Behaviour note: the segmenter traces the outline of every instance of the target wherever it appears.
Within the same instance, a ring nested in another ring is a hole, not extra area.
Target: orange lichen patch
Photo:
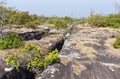
[[[81,73],[81,71],[86,70],[86,67],[79,62],[80,61],[74,60],[73,63],[73,73],[76,75],[80,75]]]

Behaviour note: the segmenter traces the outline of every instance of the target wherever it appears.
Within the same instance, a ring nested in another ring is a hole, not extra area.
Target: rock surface
[[[115,42],[116,37],[120,36],[120,29],[105,28],[99,27],[90,27],[87,25],[80,25],[76,24],[78,25],[72,25],[68,28],[67,32],[64,30],[60,30],[52,29],[48,32],[45,32],[46,35],[41,37],[41,35],[38,35],[43,31],[39,31],[39,33],[34,33],[33,29],[32,31],[18,32],[24,35],[26,35],[26,38],[32,37],[32,40],[31,38],[26,40],[25,42],[27,43],[36,44],[40,46],[43,52],[45,52],[46,49],[50,51],[55,49],[56,48],[60,50],[60,63],[57,63],[51,66],[50,66],[45,70],[42,73],[36,72],[38,74],[35,74],[22,68],[18,71],[14,70],[10,72],[5,72],[4,68],[7,68],[6,64],[4,61],[5,57],[10,53],[8,52],[15,52],[19,49],[10,50],[6,51],[0,51],[1,55],[0,56],[1,60],[0,61],[0,79],[45,79],[120,79],[120,49],[115,49],[113,46],[114,40]],[[41,39],[34,39],[36,35],[39,38]],[[35,31],[38,32],[38,30]],[[1,30],[0,32],[1,34]]]
[[[26,43],[33,44],[40,46],[42,50],[41,49],[41,54],[46,54],[46,53],[51,51],[57,48],[59,50],[63,49],[62,48],[62,46],[64,42],[64,37],[63,39],[64,33],[51,33],[53,34],[49,33],[48,29],[47,31],[41,30],[22,30],[16,31],[12,29],[8,30],[10,29],[2,29],[2,31],[0,33],[2,35],[7,35],[12,32],[16,32],[21,36],[24,38],[24,42]],[[35,79],[35,73],[39,73],[38,72],[28,71],[25,66],[26,64],[26,57],[23,56],[22,58],[18,58],[24,60],[24,62],[22,66],[19,70],[14,69],[16,68],[11,67],[7,67],[5,60],[6,57],[10,54],[16,54],[20,49],[21,48],[17,48],[15,49],[10,49],[4,50],[0,50],[0,79]],[[28,53],[27,55],[29,55]]]
[[[116,37],[120,35],[120,30],[118,29],[107,28],[103,28],[99,27],[100,28],[94,27],[83,27],[80,25],[75,25],[71,32],[72,34],[66,37],[62,50],[60,52],[61,64],[56,64],[52,66],[47,68],[41,75],[36,76],[36,79],[120,79],[120,49],[117,49],[113,48],[113,44],[116,38]]]
[[[29,29],[25,30],[27,29],[21,30],[22,29],[16,30],[18,29],[14,30],[16,29],[3,29],[1,30],[0,31],[0,36],[2,36],[10,34],[11,32],[15,32],[18,33],[19,36],[23,38],[23,40],[27,40],[25,41],[32,40],[40,40],[43,35],[44,35],[46,31],[42,30],[33,30],[31,29],[27,30]]]

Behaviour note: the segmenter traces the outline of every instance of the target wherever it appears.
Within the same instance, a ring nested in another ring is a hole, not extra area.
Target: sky
[[[83,17],[87,17],[89,16],[91,11],[93,11],[95,13],[99,13],[105,15],[112,13],[115,13],[115,7],[116,3],[120,5],[120,0],[7,0],[7,6],[11,7],[15,7],[17,9],[21,11],[29,11],[30,14],[36,14],[40,16],[42,15],[47,16],[61,16],[59,17],[68,16],[78,18]]]

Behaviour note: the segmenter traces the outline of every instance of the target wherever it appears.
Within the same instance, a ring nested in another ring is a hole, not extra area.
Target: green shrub
[[[27,44],[26,44],[23,49],[22,49],[15,55],[8,55],[8,58],[7,56],[6,61],[7,65],[13,65],[17,70],[18,68],[22,62],[25,62],[23,61],[21,62],[17,59],[21,59],[19,58],[21,55],[25,56],[25,54],[31,52],[31,51],[36,53],[35,56],[38,57],[38,53],[40,52],[40,47],[35,45]],[[32,57],[33,60],[34,55],[33,58],[31,53],[30,55],[32,56],[26,58],[26,59],[29,58],[28,60],[30,60]],[[27,66],[28,66],[29,69],[29,62]],[[32,65],[34,66],[33,62]],[[28,62],[27,59],[26,61]],[[40,54],[39,53],[39,55],[40,55]],[[38,62],[38,64],[39,64],[39,63]],[[36,64],[35,63],[35,65],[36,65]]]
[[[62,20],[66,21],[67,24],[72,24],[72,23],[74,19],[70,17],[66,16],[62,18],[64,19]]]
[[[56,20],[54,23],[55,27],[58,29],[62,28],[66,28],[67,26],[67,22],[66,22],[63,20]]]
[[[33,22],[29,22],[25,24],[26,27],[31,28],[36,28],[36,25],[34,21]]]
[[[44,61],[42,57],[39,53],[37,53],[33,56],[32,57],[31,61],[29,61],[29,63],[27,65],[27,69],[36,68],[43,68],[44,66]]]
[[[6,59],[7,66],[8,65],[13,65],[17,70],[19,68],[20,64],[23,64],[21,63],[25,61],[20,62],[18,59],[20,59],[21,55],[24,56],[26,55],[26,52],[28,56],[29,54],[29,57],[26,57],[27,65],[26,64],[27,69],[37,69],[35,68],[40,69],[42,69],[40,68],[44,69],[48,66],[46,65],[50,65],[54,63],[59,62],[59,58],[58,51],[57,49],[53,51],[47,55],[46,56],[42,56],[40,53],[40,47],[36,45],[26,44],[23,49],[19,51],[16,55],[9,55]]]
[[[89,17],[88,16],[87,22],[92,25],[99,26],[105,26],[103,25],[104,23],[103,22],[104,16],[103,16],[99,14],[94,14],[96,15],[93,15]]]
[[[87,22],[92,25],[104,27],[109,27],[116,28],[120,28],[120,14],[111,14],[107,16],[104,16],[99,14],[95,14],[87,18]]]
[[[14,32],[10,33],[9,35],[3,36],[0,37],[0,47],[1,51],[3,49],[9,49],[18,47],[22,45],[23,43],[22,38],[20,38],[18,34]]]
[[[40,47],[36,45],[29,44],[25,44],[24,48],[22,50],[20,50],[24,53],[34,50],[36,52],[40,52]]]
[[[17,69],[18,69],[20,64],[17,60],[17,55],[9,55],[6,59],[7,66],[8,65],[12,65]]]
[[[59,62],[59,58],[58,51],[57,49],[53,51],[48,54],[49,55],[43,56],[39,54],[41,53],[36,53],[33,57],[32,55],[32,60],[28,63],[27,67],[28,69],[35,68],[42,68],[46,69],[48,65],[49,65]]]
[[[58,50],[56,49],[50,53],[45,57],[45,63],[46,61],[47,65],[52,64],[60,61],[57,59],[59,59]]]
[[[113,45],[115,49],[116,48],[120,48],[120,36],[118,37],[117,38]]]

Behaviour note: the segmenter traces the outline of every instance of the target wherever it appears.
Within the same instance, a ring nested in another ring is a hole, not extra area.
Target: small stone
[[[51,77],[56,77],[53,75],[51,75]]]
[[[8,68],[4,68],[5,71],[8,72],[10,72],[15,68],[12,66]]]

